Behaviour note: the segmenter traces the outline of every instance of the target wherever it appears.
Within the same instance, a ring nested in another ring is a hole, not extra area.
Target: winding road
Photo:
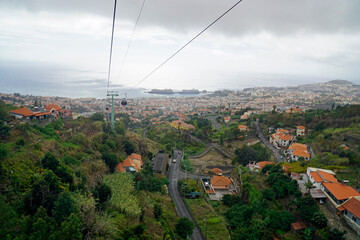
[[[178,150],[174,150],[174,158],[176,159],[176,163],[171,163],[169,179],[170,184],[169,185],[169,191],[171,196],[175,203],[177,212],[179,217],[186,217],[195,223],[195,227],[191,236],[191,240],[199,240],[204,239],[202,236],[200,231],[186,206],[184,201],[180,194],[178,187],[178,178],[179,180],[181,174],[180,169],[180,167],[181,161],[183,157],[183,153],[182,152]]]
[[[281,154],[279,150],[275,148],[272,144],[269,143],[268,139],[266,139],[262,131],[259,126],[258,122],[256,121],[252,123],[254,123],[256,127],[256,131],[259,138],[260,138],[264,145],[268,147],[273,153],[275,157],[277,162],[279,162],[284,161]]]

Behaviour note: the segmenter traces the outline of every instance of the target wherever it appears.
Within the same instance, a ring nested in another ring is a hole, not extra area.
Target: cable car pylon
[[[111,97],[111,128],[113,132],[114,130],[114,125],[115,127],[114,120],[114,111],[115,107],[114,102],[114,97],[119,96],[119,95],[117,91],[108,91],[107,94],[108,97]]]

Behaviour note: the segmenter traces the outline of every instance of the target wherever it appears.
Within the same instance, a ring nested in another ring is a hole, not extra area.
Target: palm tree
[[[308,195],[310,193],[310,189],[315,187],[311,181],[309,179],[304,185],[306,188],[308,192]]]

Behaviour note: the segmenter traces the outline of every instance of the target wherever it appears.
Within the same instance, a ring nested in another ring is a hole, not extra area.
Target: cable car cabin
[[[121,101],[121,105],[124,106],[128,105],[127,104],[127,101],[124,97]]]

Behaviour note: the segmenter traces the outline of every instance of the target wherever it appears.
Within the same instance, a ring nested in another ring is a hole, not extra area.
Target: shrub
[[[180,237],[185,238],[189,235],[191,235],[193,232],[194,227],[195,227],[193,222],[187,218],[185,217],[183,217],[179,219],[175,226],[175,231]]]
[[[154,204],[154,208],[153,212],[156,219],[159,220],[162,215],[162,206],[158,204]]]
[[[225,205],[230,207],[233,206],[235,204],[243,204],[243,202],[241,198],[237,195],[232,195],[226,194],[224,195],[223,196],[222,200],[224,204]]]
[[[25,145],[25,141],[24,138],[20,137],[22,138],[20,138],[16,141],[16,145],[19,146],[24,146]]]

